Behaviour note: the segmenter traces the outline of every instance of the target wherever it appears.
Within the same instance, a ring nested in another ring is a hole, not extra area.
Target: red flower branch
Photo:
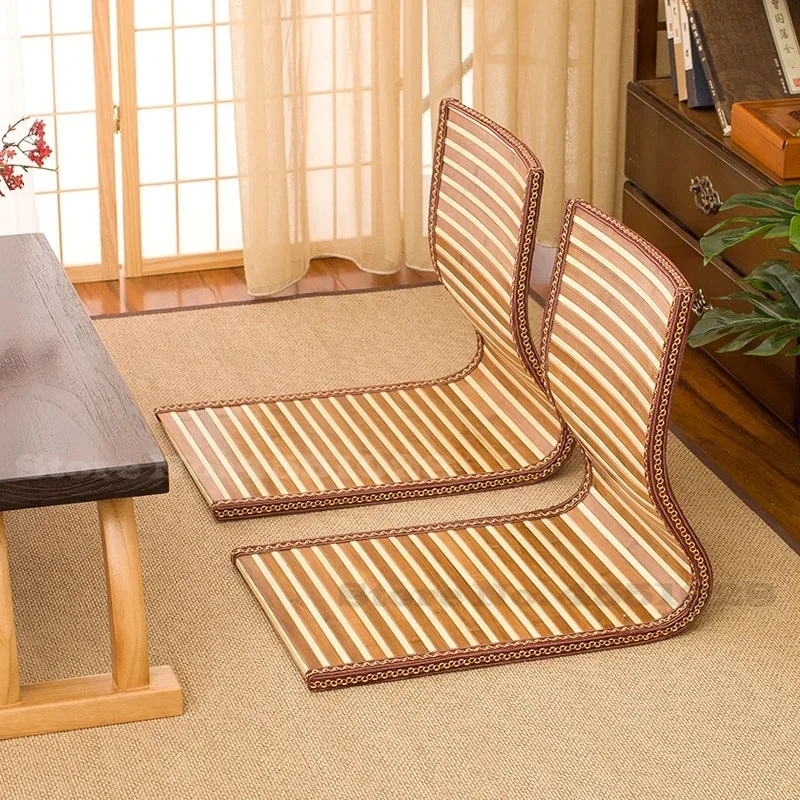
[[[35,120],[27,132],[18,139],[13,138],[20,135],[19,126],[30,118],[23,117],[15,123],[9,126],[0,141],[0,187],[4,184],[8,191],[22,188],[24,184],[23,175],[32,169],[54,170],[44,166],[44,162],[52,155],[52,150],[45,141],[45,123],[41,120]],[[6,196],[0,188],[0,196]],[[17,158],[24,159],[21,163]]]

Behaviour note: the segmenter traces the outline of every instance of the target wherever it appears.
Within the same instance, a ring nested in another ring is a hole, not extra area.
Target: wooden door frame
[[[141,234],[138,141],[135,39],[134,0],[116,0],[117,20],[119,91],[119,119],[121,138],[122,164],[122,191],[124,251],[123,262],[126,277],[137,277],[143,274]]]
[[[94,51],[94,67],[96,102],[96,122],[101,252],[100,278],[106,280],[118,278],[120,273],[117,214],[114,139],[116,128],[114,113],[112,81],[110,12],[109,0],[92,0],[92,24]]]

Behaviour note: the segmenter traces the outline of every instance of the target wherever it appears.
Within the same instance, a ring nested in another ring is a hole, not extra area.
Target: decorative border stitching
[[[221,521],[257,516],[307,512],[327,508],[333,508],[436,496],[446,496],[473,491],[483,491],[527,484],[540,481],[557,471],[571,455],[572,449],[571,441],[562,433],[559,443],[547,458],[526,469],[474,474],[456,477],[448,477],[435,480],[361,487],[345,490],[335,489],[318,492],[278,496],[274,498],[247,498],[239,500],[217,501],[210,505],[214,516]]]
[[[482,337],[476,333],[476,351],[471,360],[466,366],[446,376],[418,381],[410,381],[376,385],[364,387],[327,389],[284,395],[258,396],[243,397],[219,401],[198,401],[162,406],[155,409],[154,413],[158,415],[175,412],[263,403],[270,403],[278,401],[289,402],[319,398],[326,398],[410,389],[447,384],[459,381],[473,372],[483,359],[484,345]]]
[[[325,509],[497,489],[537,482],[551,475],[566,461],[574,446],[574,439],[568,427],[562,423],[560,439],[546,458],[529,467],[426,480],[264,497],[256,496],[210,503],[212,514],[220,521],[240,519],[248,517],[308,512]],[[450,109],[455,108],[489,128],[518,154],[528,168],[519,243],[513,279],[512,302],[509,315],[517,352],[528,372],[547,396],[542,365],[531,336],[528,311],[528,287],[536,230],[538,223],[543,172],[540,162],[526,145],[493,121],[452,98],[445,98],[440,105],[430,195],[428,222],[429,244],[433,266],[441,282],[441,276],[435,259],[436,223],[443,165],[446,125]],[[481,334],[477,334],[476,355],[466,367],[444,378],[347,389],[341,388],[289,395],[238,398],[225,401],[195,402],[162,406],[156,409],[156,415],[206,408],[322,398],[419,388],[457,382],[475,370],[483,358],[485,347]]]
[[[309,670],[304,676],[308,688],[317,691],[517,660],[559,656],[577,652],[627,646],[662,639],[677,634],[697,617],[708,601],[712,587],[711,568],[706,555],[674,497],[665,460],[669,411],[684,351],[693,292],[681,273],[655,248],[612,218],[585,202],[571,199],[567,205],[543,326],[543,362],[546,367],[555,311],[564,269],[566,252],[576,210],[580,208],[606,222],[627,240],[645,252],[673,283],[675,291],[655,388],[655,402],[647,424],[646,467],[648,489],[654,499],[654,507],[669,531],[678,541],[689,560],[692,577],[686,597],[679,607],[656,621],[609,629],[449,650],[426,655],[401,656],[341,666],[337,665]],[[386,531],[283,542],[265,547],[238,548],[232,555],[233,563],[243,556],[283,549],[350,540],[499,524],[558,515],[578,505],[592,487],[591,465],[587,456],[587,469],[581,490],[559,506],[530,514],[514,515]],[[386,667],[376,672],[375,665]]]
[[[234,566],[240,557],[304,547],[317,546],[369,539],[377,539],[395,536],[444,531],[462,527],[480,527],[553,517],[563,514],[578,505],[588,493],[592,483],[592,472],[590,464],[585,471],[581,486],[570,497],[558,504],[545,508],[511,514],[468,519],[447,523],[434,523],[423,525],[402,527],[374,532],[347,533],[293,540],[288,540],[266,545],[243,546],[234,550],[230,556]]]

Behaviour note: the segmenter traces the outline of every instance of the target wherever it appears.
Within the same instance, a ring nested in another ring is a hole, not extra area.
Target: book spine
[[[673,43],[669,39],[668,49],[668,53],[670,66],[670,70],[672,91],[674,95],[678,96],[678,88],[676,68],[676,63]]]
[[[696,107],[694,64],[692,58],[692,35],[689,29],[687,10],[683,0],[678,0],[678,22],[680,29],[687,89],[687,103],[689,107]]]
[[[800,46],[795,25],[797,18],[797,4],[793,2],[794,10],[794,16],[790,10],[790,3],[786,0],[773,0],[769,3],[765,2],[765,9],[769,28],[775,48],[775,64],[777,68],[777,74],[784,94],[800,94]]]
[[[678,95],[678,88],[674,47],[674,30],[673,9],[672,4],[675,0],[664,0],[665,4],[665,14],[667,30],[667,47],[670,66],[670,70],[672,89],[674,95]]]
[[[688,15],[688,3],[684,0],[679,0],[681,30],[684,44],[684,57],[686,65],[688,104],[689,108],[699,108],[713,106],[714,104],[711,98],[703,68],[700,61],[696,42],[691,30]]]
[[[680,101],[687,101],[687,89],[685,65],[683,55],[683,48],[679,20],[678,8],[677,4],[678,0],[674,0],[672,4],[673,22],[673,49],[675,57],[678,93],[678,97]]]
[[[691,5],[687,4],[687,10],[689,21],[689,25],[706,79],[711,97],[724,135],[730,136],[730,122],[722,99],[721,88],[719,83],[705,43],[705,38],[700,18],[696,9]]]

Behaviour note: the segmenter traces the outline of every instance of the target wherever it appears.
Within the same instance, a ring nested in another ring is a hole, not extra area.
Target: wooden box
[[[797,134],[800,130],[800,98],[786,98],[788,99],[742,102],[733,105],[731,138],[734,142],[782,179],[793,179],[800,178],[800,138]]]

